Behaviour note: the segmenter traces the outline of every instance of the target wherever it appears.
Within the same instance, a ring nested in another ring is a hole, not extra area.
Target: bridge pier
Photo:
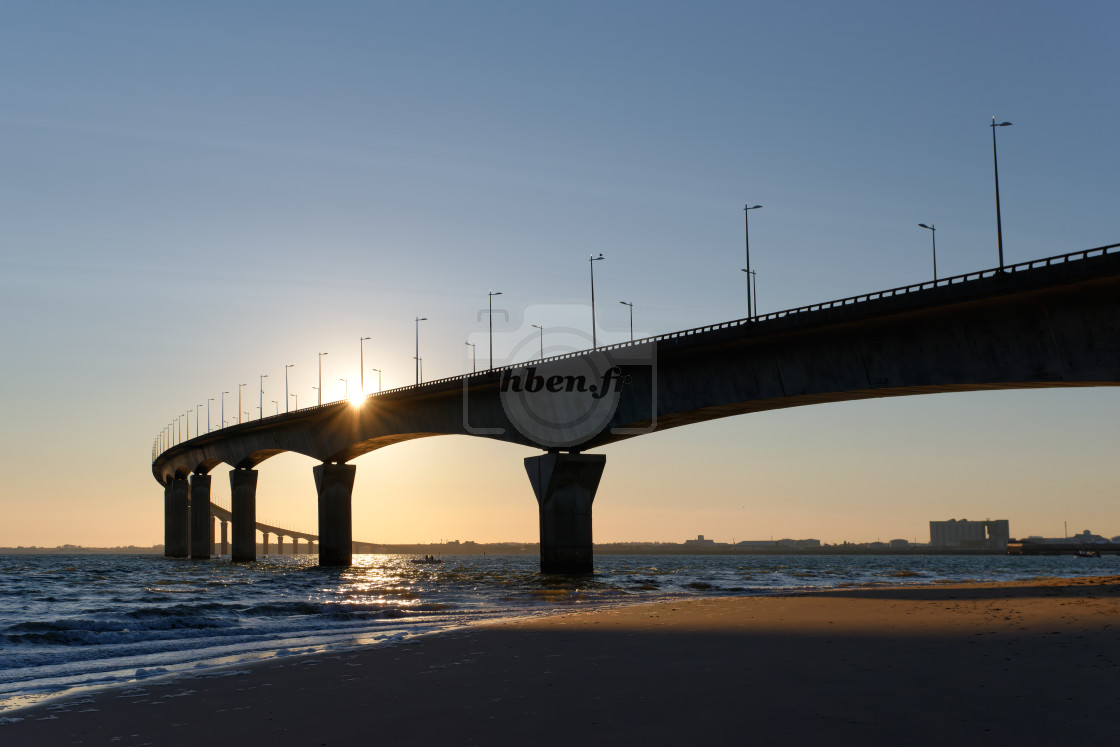
[[[228,531],[229,525],[229,521],[221,521],[220,528],[221,545],[219,554],[223,556],[229,554],[229,536]]]
[[[269,553],[269,532],[262,532],[262,545],[261,549],[262,553],[262,556],[267,556]]]
[[[352,562],[352,520],[351,505],[352,493],[356,472],[356,465],[325,463],[312,468],[318,495],[318,531],[320,547],[319,566],[349,566]]]
[[[232,562],[253,562],[256,558],[256,492],[258,472],[252,469],[234,469],[229,472],[231,488],[232,550],[231,558]]]
[[[165,557],[186,558],[189,553],[189,485],[186,479],[171,479],[165,487]]]
[[[277,555],[284,555],[284,536],[280,534],[277,534]]]
[[[210,498],[211,476],[203,474],[191,474],[190,479],[190,558],[195,559],[209,559],[213,542],[212,527],[210,511]]]
[[[525,467],[538,502],[540,525],[540,560],[542,573],[557,573],[580,574],[593,572],[592,520],[592,504],[605,466],[606,456],[601,454],[548,453],[543,456],[525,458]]]

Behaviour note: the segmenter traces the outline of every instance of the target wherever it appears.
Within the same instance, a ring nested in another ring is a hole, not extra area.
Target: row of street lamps
[[[1004,267],[1004,258],[1002,238],[1002,228],[999,187],[996,127],[1012,126],[1011,122],[996,122],[996,118],[993,114],[990,126],[992,131],[993,161],[997,231],[998,267],[1002,271]],[[757,316],[756,273],[750,269],[749,238],[749,211],[763,207],[759,205],[750,206],[748,202],[744,205],[745,225],[746,267],[742,271],[749,275],[747,294],[748,316],[753,317]],[[919,222],[918,226],[931,231],[933,275],[934,281],[938,280],[936,257],[936,225],[932,222],[927,224]],[[755,292],[751,294],[753,285]],[[752,305],[752,294],[754,297]]]
[[[745,252],[746,267],[741,270],[748,275],[747,294],[748,318],[757,317],[757,274],[750,266],[749,233],[749,214],[751,210],[761,209],[762,205],[750,205],[748,201],[744,206]],[[1011,122],[997,122],[994,114],[991,120],[997,228],[997,244],[999,268],[1004,269],[1001,210],[1000,205],[996,127],[1012,126]],[[161,435],[165,446],[181,441],[184,417],[186,421],[186,436],[189,441],[189,416],[193,411],[196,421],[196,434],[200,433],[199,421],[202,404],[198,404],[164,427]],[[594,263],[605,259],[603,254],[589,255],[592,323],[592,347],[597,350],[597,332],[594,281]],[[490,290],[488,294],[489,350],[489,368],[493,369],[493,298],[503,292]],[[428,318],[417,316],[415,320],[415,367],[417,384],[422,383],[422,359],[419,353],[419,324]],[[936,224],[918,223],[918,226],[931,232],[933,270],[934,282],[938,279],[936,260]],[[322,357],[328,353],[318,352],[319,386],[315,387],[318,405],[322,406]],[[360,387],[364,395],[364,342],[372,338],[360,337]],[[288,370],[295,364],[286,364],[285,369],[285,412],[288,412],[288,398],[294,396],[298,410],[298,395],[288,393]],[[263,379],[269,376],[262,373],[259,378],[259,417],[263,417]],[[630,314],[630,339],[633,343],[633,302],[623,300],[618,302],[628,307]],[[472,372],[477,372],[477,351],[475,343],[465,342],[472,350]],[[238,423],[242,422],[241,415],[249,415],[241,410],[241,390],[246,384],[238,384]],[[544,358],[543,325],[532,324],[540,332],[540,357]],[[222,427],[226,426],[224,397],[231,392],[223,391],[221,397]],[[211,431],[210,418],[210,404],[215,398],[209,398],[205,404],[207,412],[207,432]],[[378,391],[381,392],[381,369],[371,368],[378,373]],[[348,379],[340,378],[344,383],[345,396],[348,400]],[[279,411],[277,400],[273,400],[277,415]]]

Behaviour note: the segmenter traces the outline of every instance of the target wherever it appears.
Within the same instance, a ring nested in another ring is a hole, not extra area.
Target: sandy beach
[[[1120,725],[1120,576],[1009,583],[882,587],[781,596],[688,599],[521,621],[417,638],[400,645],[282,659],[80,695],[5,714],[0,739],[4,746],[89,744],[182,745],[222,741],[268,745],[341,745],[385,740],[399,744],[503,745],[522,744],[676,744],[704,739],[837,744],[1049,744],[1115,737]]]

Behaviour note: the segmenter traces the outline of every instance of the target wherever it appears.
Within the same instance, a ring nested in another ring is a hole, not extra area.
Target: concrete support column
[[[605,466],[606,456],[599,454],[548,453],[543,456],[525,458],[525,466],[539,505],[541,571],[545,573],[593,573],[592,518],[592,504]]]
[[[299,537],[292,537],[292,544],[293,548],[292,550],[292,554],[299,555],[301,551],[300,552]]]
[[[269,532],[262,532],[262,555],[269,555]]]
[[[216,539],[218,535],[218,527],[219,521],[218,517],[212,515],[211,519],[210,536],[212,540],[210,553],[211,552],[211,556],[220,554]]]
[[[248,469],[234,469],[229,472],[231,489],[232,549],[231,559],[235,562],[250,562],[256,560],[256,491],[258,474],[256,470]]]
[[[169,481],[165,489],[165,553],[166,557],[186,558],[189,554],[189,485],[186,479],[174,479]]]
[[[223,556],[229,554],[229,532],[228,534],[229,525],[229,521],[221,521],[221,545],[219,554]]]
[[[308,554],[314,554],[317,552],[316,545],[315,541],[309,539],[308,546]]]
[[[211,479],[210,475],[192,474],[190,478],[190,490],[191,510],[190,514],[191,528],[191,548],[190,555],[192,559],[209,559],[213,540],[210,510],[210,495]]]
[[[277,554],[282,555],[284,554],[284,536],[279,534],[277,536]]]
[[[318,532],[320,544],[319,566],[349,566],[352,562],[352,522],[351,505],[352,493],[357,466],[345,464],[322,464],[312,468],[318,495]]]

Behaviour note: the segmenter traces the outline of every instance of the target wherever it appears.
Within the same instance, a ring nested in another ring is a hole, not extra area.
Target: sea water
[[[214,667],[275,657],[398,642],[412,636],[501,619],[689,596],[749,595],[901,583],[932,583],[970,580],[1001,581],[1119,573],[1120,561],[1116,556],[1090,560],[1064,556],[609,556],[597,556],[593,576],[571,577],[540,574],[536,556],[449,556],[440,564],[416,564],[406,555],[360,555],[348,569],[319,568],[315,556],[269,556],[253,563],[175,560],[153,555],[0,555],[0,712],[84,688],[119,684],[177,672],[203,672]]]

